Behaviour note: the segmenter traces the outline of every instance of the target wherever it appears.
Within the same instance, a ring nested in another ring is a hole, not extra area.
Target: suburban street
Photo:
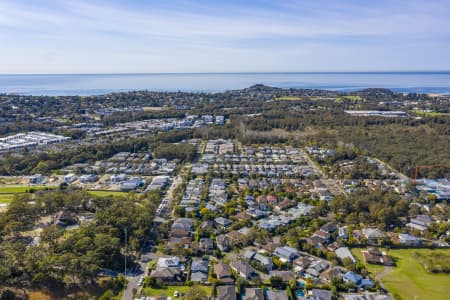
[[[133,290],[138,291],[140,287],[139,284],[139,278],[146,275],[147,269],[147,264],[150,260],[157,259],[156,254],[149,252],[143,252],[138,262],[140,266],[140,271],[127,276],[128,283],[126,288],[122,296],[121,300],[132,300],[134,295],[133,294]],[[173,193],[176,188],[182,183],[182,176],[178,175],[173,181],[165,194],[166,199],[170,200],[167,202],[171,203],[174,197]],[[167,217],[166,215],[162,217]]]

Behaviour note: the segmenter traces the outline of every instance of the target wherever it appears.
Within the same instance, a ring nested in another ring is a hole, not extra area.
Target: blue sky
[[[450,0],[381,0],[373,1],[339,0],[276,0],[230,0],[224,1],[204,0],[148,1],[140,0],[0,0],[0,73],[92,73],[171,72],[347,71],[406,70],[450,70]]]

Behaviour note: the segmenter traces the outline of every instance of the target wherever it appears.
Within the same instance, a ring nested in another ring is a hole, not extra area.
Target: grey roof
[[[241,260],[236,260],[231,263],[231,268],[235,269],[238,273],[242,273],[243,274],[247,277],[249,277],[253,274],[256,273],[255,269],[246,262]]]
[[[355,262],[356,264],[356,259],[355,259],[350,251],[347,247],[341,247],[335,250],[336,255],[341,259],[341,260],[345,258],[350,258],[354,264]]]
[[[264,294],[262,289],[260,288],[246,288],[245,291],[245,296],[242,297],[242,300],[264,300]]]
[[[270,290],[268,291],[267,292],[267,296],[268,300],[289,300],[289,299],[285,290]]]
[[[246,250],[243,255],[244,258],[248,259],[252,259],[255,255],[256,254],[255,251],[250,250]]]
[[[230,226],[232,223],[232,221],[223,217],[219,217],[214,220],[217,224],[218,224],[225,227]]]
[[[202,261],[193,261],[191,267],[191,272],[201,272],[208,273],[208,262],[206,261],[200,260]]]
[[[332,294],[330,290],[318,289],[312,289],[311,294],[313,298],[311,299],[318,300],[331,300],[332,298]]]
[[[262,264],[267,266],[272,265],[272,259],[269,257],[263,255],[259,253],[258,253],[252,258],[257,261],[258,261]]]
[[[190,280],[194,282],[203,282],[208,280],[208,274],[206,274],[202,272],[192,272],[191,275]]]
[[[236,295],[235,286],[233,285],[226,285],[224,286],[219,286],[217,289],[218,296],[218,300],[236,300]]]

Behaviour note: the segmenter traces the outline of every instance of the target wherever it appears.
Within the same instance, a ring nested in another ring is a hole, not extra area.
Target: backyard
[[[189,290],[192,287],[188,286],[167,286],[163,288],[157,288],[159,289],[149,287],[145,288],[143,288],[142,293],[142,295],[149,296],[157,296],[164,295],[168,297],[173,297],[176,290],[179,293],[186,294]],[[203,290],[208,296],[212,296],[212,287],[202,286],[198,285],[200,286],[195,286]]]

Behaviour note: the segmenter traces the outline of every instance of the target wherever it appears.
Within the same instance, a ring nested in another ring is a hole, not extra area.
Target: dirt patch
[[[168,109],[165,107],[142,107],[143,111],[162,111]]]

